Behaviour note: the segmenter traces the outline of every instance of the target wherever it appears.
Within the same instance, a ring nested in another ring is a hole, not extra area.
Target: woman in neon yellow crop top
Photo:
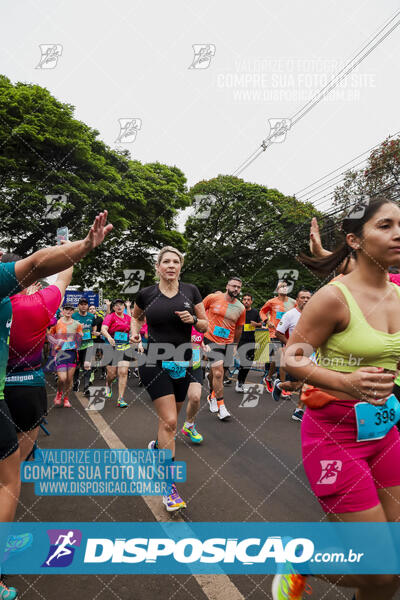
[[[321,288],[308,303],[288,343],[285,355],[286,367],[290,374],[314,386],[309,393],[310,402],[302,423],[302,442],[303,464],[311,486],[329,520],[349,522],[354,521],[375,522],[400,521],[400,435],[395,425],[400,416],[399,401],[392,395],[393,383],[400,359],[400,288],[387,280],[388,266],[400,266],[400,209],[396,203],[383,199],[372,199],[366,204],[355,206],[343,223],[345,242],[329,256],[308,261],[308,266],[320,274],[326,275],[350,256],[356,259],[356,270]],[[326,577],[341,586],[357,588],[357,600],[388,599],[393,597],[398,585],[395,575],[348,575]],[[281,585],[283,589],[299,589],[299,575],[283,575],[275,579],[275,587]],[[315,365],[308,357],[316,348],[320,349],[319,365]],[[302,598],[301,591],[295,598]]]

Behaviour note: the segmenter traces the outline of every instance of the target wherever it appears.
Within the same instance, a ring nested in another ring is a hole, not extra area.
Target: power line
[[[307,195],[308,194],[303,194],[304,191],[312,187],[316,184],[322,181],[337,171],[343,169],[340,173],[333,178],[334,179],[342,175],[350,170],[350,169],[345,169],[344,168],[360,158],[366,154],[379,147],[383,142],[379,142],[362,153],[333,170],[297,192],[293,194],[298,200]],[[387,140],[396,137],[400,132],[400,131],[398,131],[392,135],[388,136]],[[365,162],[369,157],[352,166],[351,169]],[[324,184],[329,182],[326,182],[310,191],[313,192]]]
[[[290,242],[296,235],[296,242],[295,246],[298,247],[299,245],[308,241],[308,234],[304,237],[300,236],[303,232],[305,227],[309,228],[309,220],[307,220],[297,226],[297,228],[292,231],[288,232],[287,236],[279,238],[279,246],[283,247]],[[397,182],[393,182],[390,186],[387,186],[376,191],[370,194],[369,193],[369,197],[373,197],[391,189],[397,185]],[[330,218],[349,209],[341,207],[336,209],[330,213],[325,213],[322,217]],[[328,230],[328,233],[335,230],[337,226],[334,224],[328,226],[332,228]],[[392,197],[391,200],[396,200],[400,199],[400,193]],[[353,206],[357,203],[352,203]]]
[[[319,207],[327,202],[326,198],[334,199],[335,189],[330,191],[330,192],[321,196],[322,193],[330,188],[337,188],[341,183],[341,179],[336,179],[341,175],[343,180],[344,174],[350,170],[348,170],[341,173],[333,178],[318,186],[310,191],[313,192],[326,184],[326,187],[325,187],[314,194],[313,193],[309,196],[305,194],[299,198],[295,198],[303,202],[312,201],[315,207]],[[372,169],[369,169],[368,176],[370,176],[375,173],[378,173],[383,170],[383,166],[378,166]],[[352,169],[366,162],[366,160],[359,162],[352,166]],[[313,201],[311,200],[317,195],[317,199]],[[322,208],[317,208],[320,210]]]
[[[274,138],[284,135],[311,110],[335,87],[363,61],[372,51],[388,37],[400,23],[400,21],[396,22],[387,32],[383,34],[388,25],[398,17],[400,11],[397,11],[395,14],[372,38],[332,79],[328,84],[327,84],[311,99],[289,119],[286,119],[276,123],[267,138],[264,139],[258,149],[249,156],[233,173],[233,175],[238,175],[254,162],[258,156],[268,148],[273,142]],[[369,48],[368,47],[376,38],[380,38]]]

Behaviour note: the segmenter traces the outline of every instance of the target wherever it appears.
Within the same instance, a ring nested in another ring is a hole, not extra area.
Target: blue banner
[[[67,289],[65,295],[64,303],[69,303],[73,305],[73,306],[77,306],[80,298],[83,297],[87,298],[89,305],[93,305],[99,308],[99,294],[95,292],[89,290],[81,291],[75,291]]]
[[[118,523],[114,522],[88,523],[30,523],[0,524],[0,539],[9,538],[3,556],[4,570],[10,574],[221,574],[270,574],[296,571],[302,574],[399,574],[400,523],[276,523],[251,522],[247,523],[212,522],[206,523],[167,522],[157,523]]]

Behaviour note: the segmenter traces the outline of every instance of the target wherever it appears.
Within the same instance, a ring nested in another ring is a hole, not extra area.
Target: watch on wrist
[[[193,315],[193,325],[196,325],[198,321],[198,319],[196,315]]]

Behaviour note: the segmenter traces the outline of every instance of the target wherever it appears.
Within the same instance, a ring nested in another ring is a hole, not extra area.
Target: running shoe
[[[274,576],[272,586],[272,596],[273,600],[302,600],[303,596],[303,592],[310,596],[311,588],[307,584],[306,577],[293,572],[289,574],[278,574]]]
[[[75,381],[74,380],[73,387],[74,388],[72,388],[74,392],[80,391],[79,390],[79,382],[80,384],[79,380]]]
[[[195,425],[189,427],[184,424],[181,430],[181,431],[185,436],[189,437],[192,442],[197,444],[202,442],[203,440],[203,436],[196,431]]]
[[[263,382],[266,387],[268,392],[271,393],[272,393],[273,389],[273,383],[272,379],[268,379],[265,375],[265,377],[263,377]]]
[[[61,406],[62,404],[62,393],[58,391],[54,399],[54,405],[57,406]]]
[[[63,404],[64,408],[68,408],[72,407],[72,406],[69,401],[69,399],[66,395],[64,398]]]
[[[85,388],[83,394],[88,397],[90,396],[90,390],[89,386]]]
[[[163,502],[168,512],[172,512],[178,510],[182,508],[186,508],[186,504],[180,496],[178,492],[174,483],[171,486],[171,494],[163,496]]]
[[[225,404],[221,404],[219,408],[218,416],[220,420],[224,420],[230,417],[231,416],[227,409],[226,408]]]
[[[106,398],[112,398],[112,389],[111,385],[109,388],[106,384],[106,388],[105,393]]]
[[[153,450],[154,450],[158,449],[157,440],[151,440],[148,445],[148,449]]]
[[[238,382],[237,380],[235,387],[235,391],[238,392],[244,393],[243,392],[245,391],[244,388],[243,384]]]
[[[218,411],[218,406],[216,397],[214,392],[213,392],[207,396],[207,401],[209,405],[210,412],[215,413],[219,412]]]
[[[291,419],[297,421],[302,421],[303,416],[304,414],[304,410],[300,409],[296,409],[293,413]]]
[[[17,590],[13,587],[9,587],[5,584],[4,579],[0,579],[0,600],[13,600],[17,598],[18,594]]]
[[[95,373],[94,369],[91,370],[90,379],[90,383],[93,383],[95,378]]]
[[[278,388],[278,383],[279,385],[280,381],[279,379],[276,379],[273,386],[272,396],[274,400],[278,402],[280,400],[282,392],[282,390]]]
[[[124,398],[119,398],[117,402],[117,406],[121,408],[124,408],[128,406],[128,404],[122,399]]]
[[[228,378],[225,378],[223,381],[223,385],[230,385],[232,382],[232,380]]]
[[[291,391],[281,390],[282,394],[282,396],[289,397],[291,397],[292,393]]]

